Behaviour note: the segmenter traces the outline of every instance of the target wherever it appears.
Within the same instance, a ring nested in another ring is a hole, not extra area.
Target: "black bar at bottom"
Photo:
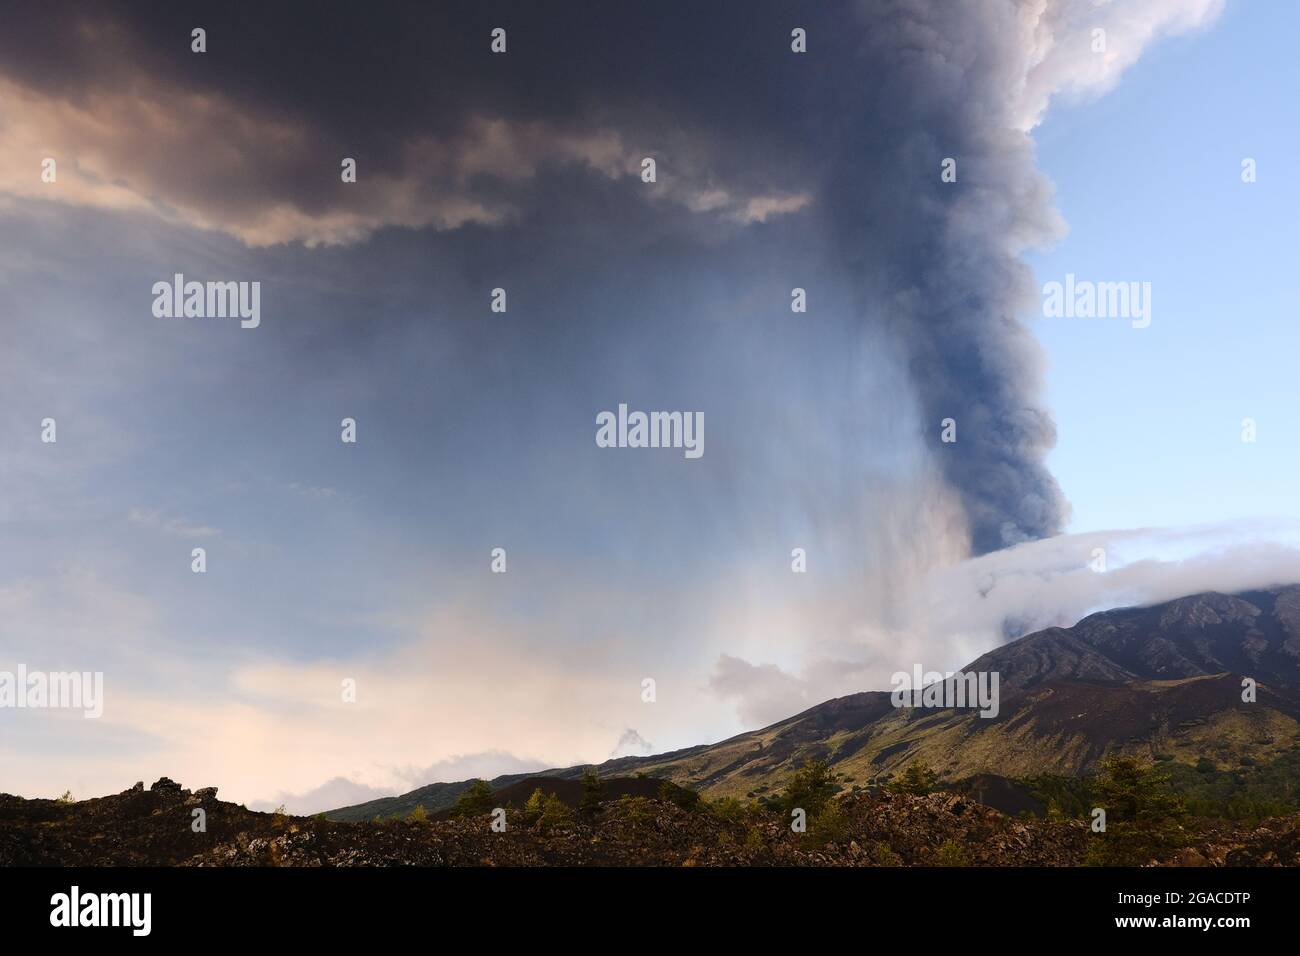
[[[53,940],[75,933],[80,942],[156,939],[171,943],[272,941],[336,943],[347,938],[400,940],[406,934],[472,929],[487,943],[601,926],[639,932],[688,916],[693,926],[710,925],[725,939],[805,923],[855,928],[864,940],[877,932],[926,937],[950,927],[972,942],[985,930],[1001,940],[1046,930],[1063,939],[1098,936],[1184,939],[1195,934],[1224,943],[1256,931],[1286,931],[1295,912],[1300,873],[1292,869],[924,869],[918,868],[810,869],[174,869],[0,869],[0,920],[7,942],[38,935]],[[118,926],[54,926],[52,919],[70,924],[74,886],[80,915],[111,920],[116,909]],[[104,900],[101,894],[149,894],[147,937],[143,934],[144,896]]]

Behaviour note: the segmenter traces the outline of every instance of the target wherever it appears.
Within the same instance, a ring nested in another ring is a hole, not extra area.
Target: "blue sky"
[[[1300,152],[1300,125],[1292,120],[1300,79],[1291,40],[1300,30],[1300,5],[1231,3],[1211,29],[1165,40],[1148,50],[1113,92],[1082,104],[1058,102],[1036,133],[1039,165],[1055,184],[1057,204],[1070,234],[1052,250],[1029,256],[1041,283],[1073,272],[1080,278],[1151,281],[1155,314],[1151,328],[1136,330],[1121,322],[1037,319],[1033,325],[1050,358],[1047,402],[1058,424],[1058,446],[1047,460],[1073,507],[1072,531],[1218,522],[1260,516],[1300,517],[1296,483],[1300,468],[1300,386],[1295,369],[1300,303],[1295,287],[1300,182],[1290,165]],[[1248,186],[1239,180],[1243,157],[1256,158],[1259,181]],[[1241,443],[1241,420],[1249,416],[1258,421],[1257,443]]]

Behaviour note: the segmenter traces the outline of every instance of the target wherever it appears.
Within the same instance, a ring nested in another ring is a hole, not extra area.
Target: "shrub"
[[[539,826],[544,831],[571,826],[573,821],[569,808],[560,800],[556,794],[552,793],[544,798],[543,803],[542,813],[539,819]]]
[[[832,843],[841,843],[847,841],[849,837],[849,822],[839,806],[832,802],[815,818],[811,831],[815,844],[819,846],[825,846]]]
[[[970,865],[970,858],[965,848],[960,844],[950,838],[944,841],[936,850],[934,854],[934,865],[942,867],[962,867]]]
[[[892,848],[889,844],[882,841],[877,841],[871,847],[871,858],[876,865],[892,867],[901,866],[903,862],[901,857]]]
[[[626,793],[618,802],[624,811],[625,817],[632,826],[634,830],[642,824],[651,820],[653,815],[649,800],[641,797],[633,797]]]
[[[415,807],[406,818],[407,823],[423,824],[428,822],[428,816],[422,804]]]
[[[659,788],[658,795],[659,799],[670,802],[686,810],[695,810],[700,808],[701,800],[699,793],[689,788],[678,785],[670,781],[664,781]]]
[[[706,808],[709,813],[721,820],[731,823],[741,823],[758,812],[757,808],[734,797],[725,797],[707,803]]]

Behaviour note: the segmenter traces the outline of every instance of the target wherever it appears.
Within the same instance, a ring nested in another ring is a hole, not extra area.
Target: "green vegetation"
[[[903,865],[902,857],[895,852],[889,844],[882,841],[875,841],[871,847],[871,858],[876,865],[893,867]]]
[[[56,803],[66,805],[74,803],[70,789],[66,791],[55,800]]]
[[[545,805],[545,795],[539,785],[533,792],[525,803],[522,813],[525,822],[531,825],[539,821],[543,814]]]
[[[585,816],[593,816],[599,811],[604,792],[604,787],[594,767],[587,767],[581,777],[582,795],[578,811]]]
[[[1171,788],[1167,769],[1129,757],[1113,755],[1102,762],[1102,773],[1094,783],[1094,796],[1097,806],[1105,810],[1106,828],[1104,832],[1092,833],[1085,859],[1087,865],[1140,866],[1183,845],[1186,839],[1180,823],[1186,814],[1185,802]]]
[[[970,866],[971,862],[968,853],[962,845],[951,839],[947,839],[937,848],[934,854],[934,865],[942,867],[961,867]]]
[[[1260,763],[1252,758],[1240,758],[1236,767],[1220,770],[1209,760],[1194,765],[1155,758],[1166,774],[1172,791],[1182,797],[1189,816],[1254,823],[1266,818],[1300,812],[1300,748],[1294,748],[1271,763]],[[1092,807],[1101,805],[1093,794],[1096,777],[1073,778],[1050,775],[1041,775],[1020,780],[1047,809],[1049,818],[1087,819]]]
[[[406,821],[410,823],[423,824],[428,822],[428,816],[422,804],[415,807],[406,818]]]
[[[901,779],[890,785],[890,789],[898,792],[915,795],[924,795],[934,790],[936,779],[936,774],[927,764],[920,760],[914,760],[907,767]]]
[[[787,813],[797,808],[802,808],[810,818],[815,818],[827,807],[835,793],[839,790],[838,777],[823,760],[809,758],[795,774],[786,789],[783,802],[783,808]]]
[[[637,831],[642,825],[649,822],[653,817],[652,808],[648,799],[641,797],[634,797],[629,794],[624,794],[619,801],[619,805],[624,811],[626,818],[632,826],[633,831]]]
[[[538,820],[538,826],[544,831],[566,828],[572,825],[574,819],[569,809],[557,795],[553,793],[546,796],[542,802],[542,812]]]
[[[1018,781],[1028,789],[1033,797],[1046,807],[1048,819],[1085,819],[1094,804],[1091,794],[1093,780],[1089,777],[1065,777],[1054,775],[1039,775]]]
[[[762,817],[767,809],[753,801],[746,802],[734,797],[724,797],[717,800],[707,802],[706,808],[709,813],[722,820],[731,823],[746,825]]]
[[[823,846],[834,843],[846,843],[850,838],[850,830],[849,821],[840,808],[835,802],[831,802],[823,808],[813,821],[810,832],[814,845]]]
[[[673,803],[685,810],[696,810],[701,808],[701,798],[698,792],[689,788],[678,785],[669,781],[664,781],[659,788],[658,795],[659,799]]]
[[[1171,783],[1175,790],[1184,796],[1188,811],[1191,815],[1249,822],[1256,822],[1267,817],[1300,812],[1300,750],[1294,749],[1270,763],[1261,765],[1254,762],[1226,770],[1192,768],[1184,764],[1168,764]]]
[[[456,817],[478,816],[489,813],[493,808],[492,788],[487,781],[480,779],[475,779],[467,789],[461,793],[451,811],[451,816]]]

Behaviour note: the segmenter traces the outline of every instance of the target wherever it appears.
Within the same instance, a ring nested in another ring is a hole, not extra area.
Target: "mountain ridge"
[[[827,700],[775,723],[722,740],[650,756],[613,758],[595,766],[602,776],[645,774],[697,789],[708,796],[760,798],[779,789],[798,765],[811,757],[828,761],[851,788],[886,783],[911,760],[924,761],[948,782],[983,774],[1017,777],[1048,773],[1074,777],[1091,772],[1105,755],[1115,751],[1190,764],[1208,760],[1216,767],[1277,758],[1300,740],[1300,585],[1284,585],[1232,594],[1208,591],[1150,605],[1118,608],[1089,614],[1072,626],[1041,629],[988,651],[961,671],[999,673],[1000,713],[990,719],[956,708],[895,708],[887,691],[866,691]],[[330,819],[353,820],[408,811],[419,801],[430,811],[449,806],[471,781],[430,785],[402,795],[329,811]],[[497,777],[489,782],[495,790],[532,777],[577,778],[584,765]],[[1242,677],[1257,681],[1255,702],[1242,701]]]

